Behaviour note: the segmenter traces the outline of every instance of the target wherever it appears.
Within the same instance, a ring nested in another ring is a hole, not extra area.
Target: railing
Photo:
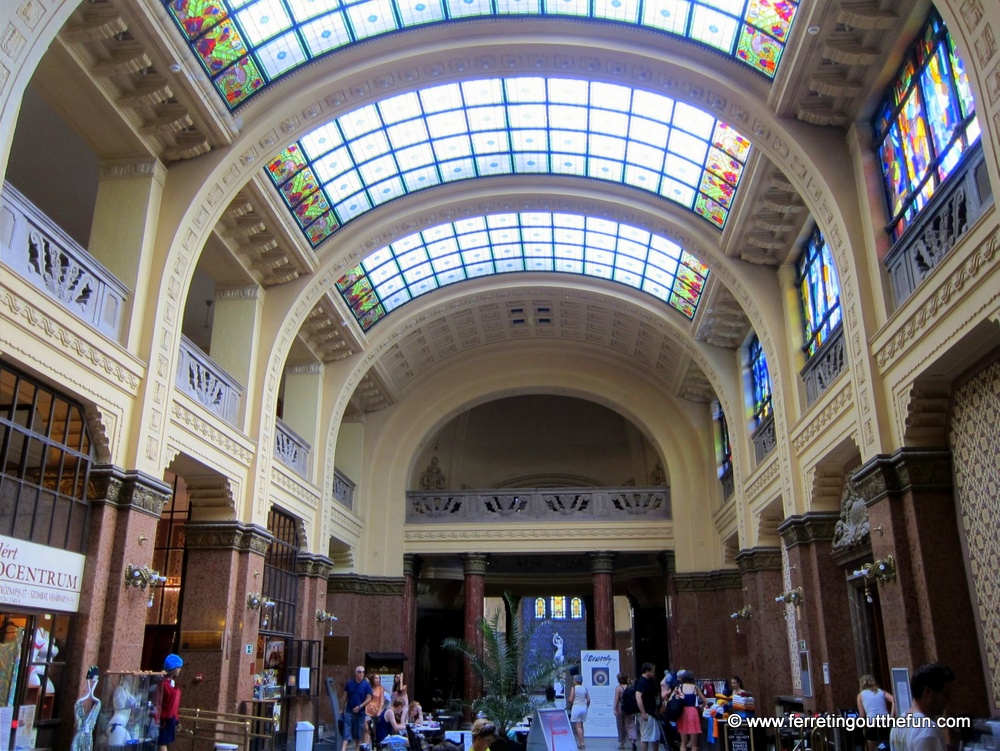
[[[238,413],[239,402],[244,389],[216,363],[188,339],[181,336],[180,354],[176,378],[176,386],[210,411],[229,423],[235,425]]]
[[[830,337],[822,344],[808,361],[800,373],[805,385],[807,405],[812,405],[844,369],[846,362],[846,350],[843,333],[843,326],[839,325]]]
[[[751,438],[754,447],[756,463],[760,463],[776,446],[776,432],[773,414],[765,418],[754,431]]]
[[[311,445],[299,436],[285,423],[280,419],[276,419],[275,457],[284,464],[302,477],[307,477],[308,463]]]
[[[354,505],[354,492],[356,487],[355,483],[351,480],[339,470],[334,468],[334,499],[349,509],[353,511]]]
[[[648,488],[625,487],[621,488],[532,488],[518,489],[423,492],[407,492],[406,523],[447,523],[508,522],[581,521],[608,520],[645,522],[651,520],[668,520],[672,518],[669,488],[660,487]]]
[[[274,748],[274,720],[267,718],[197,709],[181,708],[178,713],[179,727],[177,734],[178,746],[185,739],[190,740],[188,747],[194,751],[208,750],[217,747],[218,743],[234,744],[241,751],[268,751]]]
[[[0,260],[27,281],[85,322],[112,339],[119,340],[128,289],[84,249],[11,185],[4,182],[0,205]]]
[[[962,163],[944,184],[940,190],[923,209],[886,256],[884,261],[891,279],[896,306],[900,306],[954,247],[965,233],[993,201],[993,197],[982,148],[981,140],[965,153]]]
[[[723,497],[725,501],[732,497],[735,491],[735,482],[732,468],[731,467],[719,478],[722,485]]]

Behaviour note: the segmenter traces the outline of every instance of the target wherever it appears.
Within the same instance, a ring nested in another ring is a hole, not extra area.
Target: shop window
[[[750,375],[753,397],[753,416],[754,427],[758,426],[772,414],[772,388],[766,358],[758,336],[754,334],[749,343],[748,347]]]
[[[842,321],[838,276],[831,252],[817,225],[807,240],[797,263],[799,296],[802,312],[804,335],[803,350],[806,354],[807,359],[812,357]]]
[[[0,534],[77,553],[84,553],[89,509],[87,494],[90,470],[93,463],[93,446],[82,407],[55,391],[0,362]]]
[[[873,122],[875,145],[880,157],[889,216],[887,228],[893,239],[897,240],[960,162],[963,155],[981,137],[976,115],[976,106],[964,65],[942,20],[933,9],[929,18],[891,84]]]

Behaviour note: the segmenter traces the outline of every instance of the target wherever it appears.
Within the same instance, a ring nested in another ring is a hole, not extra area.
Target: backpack
[[[622,697],[622,713],[626,715],[638,714],[639,710],[638,704],[636,698],[636,690],[634,684],[624,689]]]

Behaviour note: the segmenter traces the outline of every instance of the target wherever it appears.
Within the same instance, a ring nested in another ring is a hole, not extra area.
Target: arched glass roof
[[[408,235],[368,255],[361,264],[349,271],[335,283],[363,330],[368,330],[388,314],[417,297],[450,284],[484,276],[520,272],[554,272],[574,274],[613,281],[643,291],[675,308],[690,319],[694,316],[709,269],[674,242],[645,230],[608,220],[567,213],[523,212],[493,214],[442,224]]]
[[[773,78],[800,0],[162,0],[227,105],[233,109],[275,81],[319,57],[356,42],[390,32],[428,24],[479,17],[516,16],[579,17],[637,25],[688,39],[724,53]]]
[[[509,174],[557,174],[613,181],[661,195],[697,213],[720,229],[725,223],[751,145],[749,140],[703,111],[661,95],[618,85],[570,79],[520,78],[486,79],[443,85],[403,94],[360,108],[306,134],[267,165],[267,172],[314,248],[343,224],[380,204],[420,189],[464,179]]]

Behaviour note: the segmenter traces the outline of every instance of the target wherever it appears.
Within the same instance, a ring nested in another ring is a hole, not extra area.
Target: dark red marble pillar
[[[402,652],[406,655],[407,659],[404,664],[404,680],[409,689],[410,697],[414,696],[417,688],[414,684],[416,657],[417,585],[422,559],[414,554],[403,554],[403,571],[404,577],[403,588],[402,635]]]
[[[594,648],[598,650],[611,650],[615,648],[613,593],[613,575],[615,553],[607,551],[589,553],[592,577],[593,593],[593,612],[595,643]]]
[[[462,554],[461,559],[463,564],[464,580],[464,637],[466,642],[472,646],[477,653],[482,651],[482,640],[479,624],[484,614],[485,577],[488,557],[484,554]],[[479,698],[481,692],[481,681],[473,670],[469,661],[465,660],[463,685],[466,702]]]
[[[885,560],[891,555],[897,572],[891,580],[877,584],[889,667],[908,667],[912,671],[926,662],[940,662],[949,666],[959,677],[952,690],[951,706],[973,716],[989,714],[982,653],[977,636],[975,612],[968,585],[962,535],[955,505],[950,451],[903,448],[892,456],[879,455],[866,463],[852,478],[867,504],[873,559]]]

